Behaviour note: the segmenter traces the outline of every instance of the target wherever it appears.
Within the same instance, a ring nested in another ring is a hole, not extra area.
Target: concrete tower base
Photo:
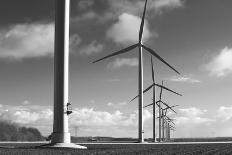
[[[71,142],[70,137],[71,137],[69,132],[65,132],[63,133],[52,133],[52,136],[51,143],[70,143]]]
[[[87,147],[79,145],[72,143],[49,143],[51,144],[47,144],[39,147],[48,148],[66,148],[81,149],[87,149]]]

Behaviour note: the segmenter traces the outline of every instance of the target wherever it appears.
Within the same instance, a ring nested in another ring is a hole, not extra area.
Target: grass
[[[216,143],[194,144],[82,144],[89,148],[86,150],[82,150],[58,148],[37,148],[35,147],[41,145],[41,143],[2,143],[0,147],[0,154],[3,155],[232,155],[232,143]]]

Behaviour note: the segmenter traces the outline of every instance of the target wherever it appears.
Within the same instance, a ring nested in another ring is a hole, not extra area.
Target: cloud
[[[141,20],[139,17],[126,13],[122,13],[124,14],[120,15],[118,21],[115,23],[108,29],[107,33],[107,37],[111,39],[115,42],[117,43],[124,44],[134,43],[138,42],[139,32],[139,31]],[[145,40],[151,37],[151,33],[149,30],[147,22],[145,22],[144,31],[144,40]]]
[[[144,1],[140,0],[119,0],[115,1],[109,0],[110,10],[111,10],[116,14],[122,13],[123,12],[133,14],[141,14],[143,10],[144,6]],[[148,11],[150,11],[152,10],[155,15],[158,12],[162,12],[165,10],[169,10],[182,7],[184,6],[184,0],[151,0],[153,1],[148,1],[148,8],[147,6]]]
[[[80,126],[100,126],[104,127],[111,126],[119,126],[117,127],[124,126],[135,126],[137,123],[137,112],[134,112],[130,114],[126,115],[121,112],[118,110],[114,111],[116,112],[111,113],[104,111],[96,111],[92,108],[85,108],[79,109],[77,108],[72,111],[74,112],[70,119],[73,122],[70,124],[74,124]],[[145,110],[144,113],[144,120],[146,120],[152,117],[152,115],[149,111]]]
[[[126,114],[116,109],[114,112],[109,112],[102,110],[96,110],[92,108],[75,108],[70,116],[69,123],[70,121],[70,129],[75,126],[85,129],[80,132],[83,132],[82,136],[97,135],[113,136],[117,135],[122,136],[126,136],[130,131],[136,134],[138,122],[138,116],[137,111],[130,113]],[[48,106],[42,106],[30,104],[30,105],[13,106],[3,105],[0,104],[0,119],[14,123],[24,126],[31,127],[36,127],[41,131],[43,135],[47,135],[51,133],[52,129],[53,113],[53,109]],[[146,121],[152,117],[152,115],[149,111],[145,110],[144,113],[144,121]],[[121,102],[114,105],[126,106],[126,102]],[[115,132],[109,133],[104,130],[111,130]]]
[[[80,0],[78,3],[78,8],[83,10],[94,5],[94,1],[92,0]]]
[[[26,105],[14,106],[2,105],[1,109],[0,110],[0,120],[8,121],[9,122],[16,123],[23,126],[30,127],[35,127],[39,129],[42,133],[43,135],[47,135],[51,133],[52,129],[53,111],[53,110],[51,107],[47,106],[42,106],[30,104],[24,104]]]
[[[176,117],[175,117],[177,124],[184,124],[186,125],[190,123],[192,124],[196,124],[209,123],[216,121],[217,120],[205,117],[201,117],[204,116],[206,114],[207,110],[197,109],[199,108],[193,107],[189,107],[191,108],[179,109],[180,113],[180,116]]]
[[[116,108],[120,108],[127,105],[128,103],[127,102],[123,102],[115,103],[110,102],[106,104],[108,105],[107,106]]]
[[[217,115],[216,115],[220,120],[221,121],[225,122],[230,120],[232,117],[232,107],[228,107],[223,106],[219,107],[219,108],[217,112]]]
[[[84,21],[88,20],[104,22],[117,19],[120,14],[126,13],[134,15],[141,15],[144,7],[144,1],[142,0],[116,0],[118,1],[110,0],[103,1],[85,0],[81,0],[78,4],[78,10],[82,11],[81,15],[77,16],[78,17],[73,18],[73,21]],[[148,4],[147,11],[152,11],[152,15],[154,15],[162,13],[165,11],[171,10],[176,8],[180,8],[184,6],[184,4],[185,0],[155,0],[148,2]],[[100,11],[93,7],[94,5],[93,6],[94,2],[101,9]]]
[[[196,116],[201,115],[207,112],[207,110],[202,110],[195,107],[189,107],[191,108],[179,109],[179,111],[188,116]]]
[[[107,106],[111,106],[115,105],[111,102],[107,103]]]
[[[184,1],[182,0],[156,0],[151,4],[152,8],[157,9],[160,11],[164,9],[172,9],[179,8],[184,6]]]
[[[189,107],[191,108],[187,108],[179,109],[178,116],[174,117],[176,126],[175,137],[206,137],[210,135],[209,131],[212,129],[212,126],[218,123],[214,116],[212,119],[207,113],[207,110],[194,107]]]
[[[204,68],[209,72],[211,76],[222,77],[229,75],[231,72],[232,74],[232,48],[225,47],[225,48],[221,50],[219,54],[212,58],[212,59],[208,64],[204,65]]]
[[[24,100],[22,103],[22,105],[27,105],[31,104],[28,100]]]
[[[0,58],[17,59],[32,58],[48,56],[52,56],[53,54],[54,38],[54,25],[53,23],[43,24],[37,23],[34,23],[30,24],[19,24],[0,30]]]
[[[80,49],[80,54],[88,56],[94,54],[96,54],[102,52],[104,47],[103,44],[97,43],[97,41],[95,40],[93,41],[88,45],[85,46]]]
[[[106,66],[109,68],[113,69],[125,66],[132,67],[138,66],[138,59],[136,58],[117,58],[112,62],[111,62]]]
[[[201,81],[192,77],[192,75],[184,75],[182,76],[174,76],[168,79],[169,80],[175,82],[179,82],[194,83],[200,83]]]

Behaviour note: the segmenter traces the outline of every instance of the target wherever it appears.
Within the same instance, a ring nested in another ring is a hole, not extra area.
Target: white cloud
[[[108,68],[112,68],[113,69],[125,66],[132,67],[138,66],[138,59],[136,58],[117,58],[112,62],[110,62],[107,66]]]
[[[184,3],[184,1],[182,0],[156,0],[151,4],[153,8],[160,10],[165,9],[172,9],[176,8],[183,7]]]
[[[137,125],[137,121],[138,117],[137,112],[132,113],[127,115],[117,110],[115,112],[111,113],[104,111],[96,111],[92,108],[86,108],[80,109],[76,108],[75,110],[74,108],[74,113],[72,114],[70,119],[72,123],[70,124],[81,126],[88,126],[90,127],[95,126],[99,127],[100,126],[105,127],[110,126],[125,127],[129,126],[133,126]],[[152,115],[148,110],[144,110],[144,120],[147,120],[151,118],[153,116]]]
[[[124,14],[120,15],[118,21],[111,26],[107,32],[107,37],[113,40],[114,42],[122,44],[134,43],[138,42],[139,32],[139,31],[141,20],[139,17],[126,13],[122,13]],[[151,37],[151,33],[149,30],[147,22],[145,22],[144,31],[144,40],[145,40]]]
[[[90,44],[85,46],[80,49],[80,54],[88,56],[94,54],[96,54],[102,52],[104,47],[103,44],[97,43],[97,41],[95,40],[90,43]]]
[[[169,80],[175,82],[180,82],[195,83],[200,83],[201,81],[192,77],[192,75],[184,75],[182,76],[174,76],[168,79]]]
[[[177,124],[183,124],[181,125],[185,124],[186,125],[190,123],[193,124],[199,124],[206,123],[210,123],[215,121],[215,119],[213,119],[205,117],[203,116],[206,114],[207,110],[197,109],[199,108],[193,107],[189,107],[191,108],[179,109],[180,113],[180,116],[176,117],[175,117]]]
[[[225,47],[225,48],[221,50],[219,54],[214,57],[213,58],[209,63],[204,66],[207,71],[209,71],[210,75],[212,76],[221,77],[226,76],[231,73],[232,73],[232,48]]]
[[[106,104],[108,105],[107,106],[116,108],[120,108],[127,105],[129,104],[127,102],[123,102],[115,103],[110,102]]]
[[[221,106],[217,112],[217,115],[216,115],[218,119],[219,117],[220,121],[224,121],[222,122],[229,121],[232,117],[232,107],[229,107]]]
[[[31,104],[28,100],[24,100],[22,103],[22,105],[27,105]]]
[[[100,1],[98,2],[94,0],[80,0],[78,6],[78,10],[82,11],[83,12],[77,15],[79,16],[73,17],[71,18],[71,22],[80,26],[81,25],[82,27],[86,26],[86,22],[91,22],[92,25],[107,23],[115,20],[121,15],[126,13],[132,15],[137,16],[141,16],[143,11],[145,1],[141,0],[110,0]],[[147,13],[148,11],[150,16],[161,15],[163,12],[178,8],[185,6],[184,5],[185,0],[153,0],[148,2]],[[99,12],[95,11],[92,7],[95,5],[103,6],[101,11]],[[153,35],[157,38],[157,34],[154,31]]]
[[[174,117],[176,125],[176,129],[175,136],[178,137],[206,137],[210,135],[209,130],[211,133],[212,126],[218,123],[215,117],[209,117],[207,110],[201,109],[194,107],[189,107],[191,108],[187,108],[179,109],[178,116]]]
[[[107,103],[107,106],[111,106],[115,105],[111,102]]]
[[[139,0],[116,0],[118,1],[109,0],[110,7],[110,11],[112,11],[117,15],[122,13],[123,12],[133,14],[142,14],[142,13],[144,6],[145,1]],[[148,11],[152,10],[153,11],[152,14],[156,14],[158,12],[163,12],[164,10],[171,9],[179,8],[184,6],[184,0],[151,0],[153,1],[148,1],[148,5],[147,9]]]
[[[1,109],[0,110],[0,120],[3,120],[18,124],[24,126],[31,127],[35,127],[39,129],[42,133],[44,135],[46,135],[50,133],[52,129],[53,111],[51,107],[45,106],[41,106],[30,104],[26,104],[24,105],[18,106],[14,106],[2,105]]]
[[[126,114],[116,109],[114,112],[108,112],[99,110],[95,110],[92,108],[75,108],[70,116],[69,123],[70,121],[70,129],[75,126],[86,129],[82,131],[84,135],[88,136],[91,134],[97,135],[97,136],[101,135],[110,136],[120,135],[120,137],[125,136],[131,131],[133,133],[137,131],[138,117],[137,111],[130,113]],[[3,120],[9,121],[14,123],[18,123],[20,125],[30,127],[36,127],[41,131],[43,135],[48,135],[52,131],[53,111],[51,107],[46,106],[42,106],[30,104],[31,105],[15,106],[0,105],[1,109],[0,110],[0,119]],[[152,117],[152,115],[149,111],[145,110],[144,113],[144,121],[146,121]],[[120,102],[115,105],[125,106],[127,104],[124,102]],[[115,130],[111,133],[105,132],[101,132],[107,129],[108,130]]]
[[[191,108],[179,109],[179,111],[188,116],[196,116],[201,115],[207,112],[207,110],[202,110],[195,107],[189,107]]]
[[[54,38],[54,24],[50,23],[48,24],[44,24],[35,23],[31,24],[19,24],[15,25],[3,30],[0,30],[0,58],[16,59],[31,58],[48,56],[52,56],[53,54]]]

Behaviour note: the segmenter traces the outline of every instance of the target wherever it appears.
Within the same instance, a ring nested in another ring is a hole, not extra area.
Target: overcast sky
[[[182,76],[179,76],[155,58],[155,75],[158,83],[164,80],[164,85],[181,93],[183,97],[176,96],[165,91],[162,98],[171,105],[178,104],[177,115],[169,113],[171,117],[176,119],[176,130],[171,136],[181,137],[232,136],[232,107],[231,103],[232,81],[232,19],[231,0],[206,0],[202,1],[184,0],[148,0],[148,9],[145,26],[144,44],[155,50],[168,62],[180,72]],[[127,103],[137,94],[138,54],[137,50],[94,64],[91,63],[93,60],[138,42],[138,32],[145,0],[71,0],[70,41],[70,100],[74,111],[70,119],[70,130],[74,135],[74,126],[79,126],[78,136],[103,136],[126,137],[137,137],[137,100],[131,103]],[[52,133],[53,107],[53,81],[54,25],[54,0],[45,1],[35,0],[1,0],[0,5],[0,69],[1,73],[0,80],[0,118],[27,126],[37,127],[45,135]],[[150,55],[144,52],[144,87],[150,85],[152,81],[151,76]],[[144,110],[145,122],[145,137],[152,137],[152,109],[148,108]],[[144,97],[144,104],[150,104],[152,97],[150,91]]]

